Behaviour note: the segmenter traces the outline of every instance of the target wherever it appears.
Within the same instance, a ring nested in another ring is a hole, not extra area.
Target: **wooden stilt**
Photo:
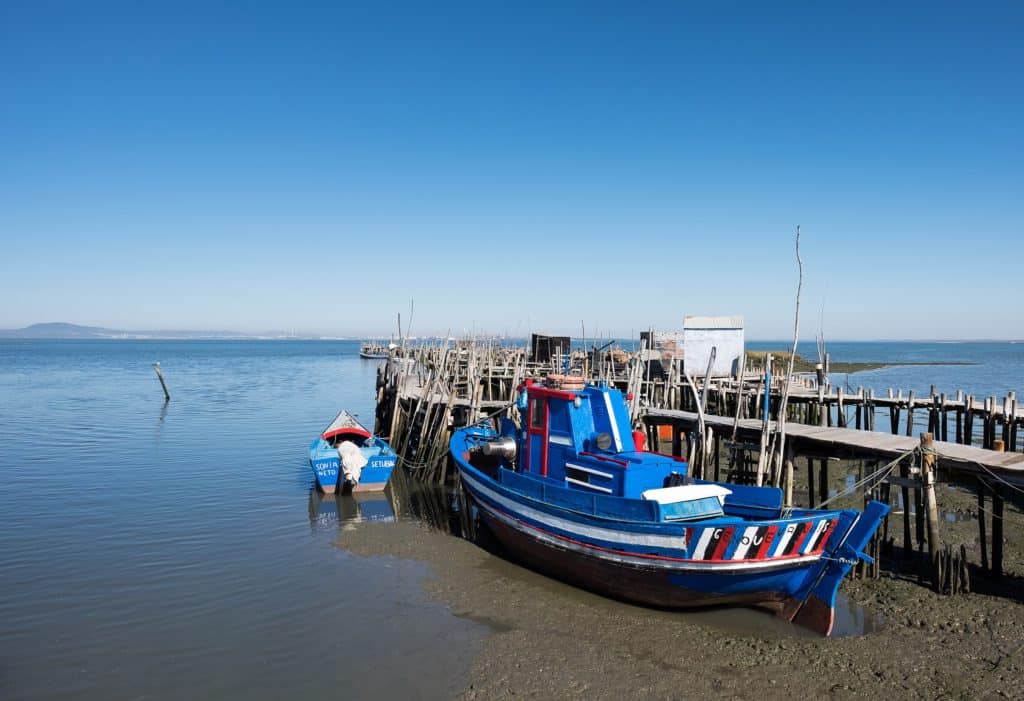
[[[1002,577],[1003,563],[1003,533],[1004,499],[1000,488],[996,487],[993,491],[992,500],[993,500],[992,517],[992,563],[991,572],[993,577],[998,579]]]
[[[814,509],[816,502],[815,495],[815,462],[814,458],[809,457],[806,459],[807,465],[808,491],[808,508]]]
[[[979,477],[977,485],[978,518],[979,526],[979,540],[981,555],[981,565],[984,571],[989,571],[989,561],[986,534],[986,521],[987,515],[985,506],[986,496],[986,485]]]

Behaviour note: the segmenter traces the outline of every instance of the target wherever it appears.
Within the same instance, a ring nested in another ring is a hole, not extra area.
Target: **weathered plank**
[[[856,429],[812,426],[788,421],[785,431],[790,440],[821,452],[829,451],[893,458],[918,447],[918,438]],[[940,469],[971,474],[982,474],[989,470],[999,478],[1015,484],[1024,484],[1024,453],[1000,452],[948,442],[935,441],[934,445]],[[692,412],[651,408],[647,414],[655,423],[669,423],[696,424],[697,414]],[[746,437],[761,433],[762,421],[753,419],[740,419],[736,429]],[[705,424],[718,430],[725,427],[731,429],[735,419],[731,417],[704,415]],[[772,431],[776,422],[771,422]]]

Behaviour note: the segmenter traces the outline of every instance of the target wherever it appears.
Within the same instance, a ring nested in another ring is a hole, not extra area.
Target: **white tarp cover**
[[[643,499],[656,501],[661,504],[667,504],[693,501],[710,497],[719,497],[720,504],[728,494],[733,493],[729,489],[716,485],[680,485],[678,486],[646,490],[640,495]]]
[[[342,441],[337,446],[337,450],[341,463],[343,476],[346,481],[354,484],[358,484],[362,469],[367,464],[368,460],[363,454],[359,447],[350,441]]]

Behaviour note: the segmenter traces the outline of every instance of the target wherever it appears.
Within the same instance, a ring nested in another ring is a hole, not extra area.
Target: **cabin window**
[[[544,402],[538,399],[532,399],[530,407],[530,427],[536,429],[545,429],[544,416]]]

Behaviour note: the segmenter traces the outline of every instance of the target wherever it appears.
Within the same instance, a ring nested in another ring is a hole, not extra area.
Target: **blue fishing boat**
[[[863,511],[784,508],[781,489],[711,482],[690,477],[684,460],[643,450],[643,434],[633,434],[623,395],[612,387],[563,381],[544,385],[527,381],[520,404],[522,427],[504,418],[499,430],[487,425],[455,430],[449,444],[464,487],[476,505],[483,522],[511,554],[536,569],[585,588],[628,601],[668,608],[737,604],[765,609],[826,636],[833,630],[835,597],[840,583],[858,559],[870,559],[862,551],[890,507],[872,500]]]
[[[334,494],[339,488],[344,492],[378,491],[385,489],[397,459],[396,453],[385,440],[373,435],[346,411],[342,410],[321,434],[310,444],[309,457],[317,487],[326,494]]]

